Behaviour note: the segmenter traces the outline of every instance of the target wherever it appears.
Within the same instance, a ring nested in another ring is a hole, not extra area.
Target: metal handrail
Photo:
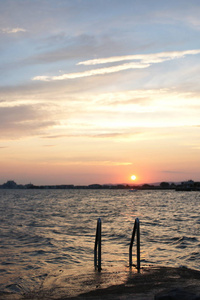
[[[96,234],[94,250],[94,264],[96,270],[97,268],[100,273],[101,269],[101,220],[102,219],[98,218],[97,223]],[[98,252],[97,250],[98,247]],[[98,265],[97,263],[98,260]]]
[[[129,248],[129,267],[132,267],[132,249],[135,236],[137,233],[137,268],[139,273],[140,267],[140,227],[139,220],[137,217],[135,220],[132,236]]]

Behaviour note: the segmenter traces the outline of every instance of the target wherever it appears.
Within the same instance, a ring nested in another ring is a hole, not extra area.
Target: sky
[[[200,182],[200,4],[199,0],[69,0],[0,0],[0,165],[1,169],[0,185],[10,179],[22,184],[84,184],[133,183],[130,178],[133,173],[136,177],[135,184],[169,181],[176,182],[192,179]]]

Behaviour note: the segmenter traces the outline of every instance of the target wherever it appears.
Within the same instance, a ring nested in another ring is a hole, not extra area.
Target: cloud
[[[184,57],[187,55],[193,55],[200,54],[200,48],[195,50],[178,51],[168,52],[164,52],[152,54],[143,54],[123,56],[115,56],[107,58],[102,58],[91,60],[83,61],[78,63],[78,65],[83,65],[88,66],[101,64],[116,63],[120,63],[118,62],[133,60],[134,62],[120,64],[118,65],[110,66],[103,68],[93,69],[85,71],[74,73],[66,73],[61,75],[53,76],[44,76],[46,75],[32,77],[32,80],[39,81],[54,81],[80,78],[92,76],[109,74],[131,69],[142,69],[147,68],[153,64],[165,62],[166,61]]]
[[[165,22],[166,23],[173,24],[177,24],[177,23],[181,24],[190,25],[189,26],[198,30],[200,29],[200,22],[199,17],[200,9],[198,3],[195,1],[191,2],[181,1],[181,5],[179,5],[178,2],[173,2],[176,6],[178,3],[178,7],[175,7],[173,10],[171,6],[167,7],[167,5],[163,11],[163,9],[158,12],[160,13],[154,13],[154,18],[156,21],[156,19],[161,23]]]
[[[42,108],[38,106],[28,105],[17,105],[19,106],[5,107],[0,107],[0,122],[1,138],[5,139],[14,138],[18,138],[24,136],[28,136],[37,134],[51,126],[55,125],[55,122],[49,119],[46,112],[40,109]]]
[[[77,158],[72,159],[71,157],[70,160],[68,160],[65,158],[60,159],[62,165],[71,165],[76,166],[74,165],[83,166],[125,166],[132,165],[132,162],[117,161],[105,160],[92,160],[91,157],[87,159],[84,156],[81,160],[77,160]]]
[[[200,49],[195,49],[197,50],[176,51],[168,52],[164,52],[152,54],[143,54],[133,55],[117,56],[106,58],[102,58],[84,61],[83,62],[79,62],[78,65],[91,65],[104,64],[123,61],[134,60],[138,61],[139,59],[142,63],[147,64],[158,63],[177,58],[182,58],[186,55],[193,55],[198,54],[200,53]]]
[[[28,31],[23,28],[15,27],[17,28],[5,28],[1,29],[2,32],[6,34],[12,34],[15,33],[13,34],[21,32],[25,32]]]
[[[49,135],[43,136],[40,138],[46,139],[50,139],[75,138],[94,138],[101,139],[120,138],[129,138],[129,137],[141,134],[142,132],[137,131],[136,133],[134,128],[133,130],[129,130],[122,132],[117,132],[113,131],[105,132],[98,133],[98,129],[95,134],[92,132],[88,134],[88,133],[83,132],[74,134],[56,135]],[[102,131],[104,131],[103,129]]]
[[[87,71],[76,73],[71,73],[55,76],[37,76],[33,78],[33,80],[50,81],[58,80],[73,79],[91,76],[108,74],[126,70],[131,69],[137,69],[146,68],[150,66],[149,64],[142,64],[135,62],[137,63],[129,63],[117,66],[114,66],[105,68],[95,69]]]

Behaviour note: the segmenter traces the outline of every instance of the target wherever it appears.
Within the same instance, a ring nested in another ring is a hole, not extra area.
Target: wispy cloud
[[[146,68],[150,66],[150,64],[136,63],[138,62],[134,63],[128,63],[117,66],[115,66],[104,68],[95,69],[77,73],[72,73],[64,74],[56,76],[37,76],[33,78],[33,80],[50,81],[59,80],[72,79],[86,77],[98,75],[101,75],[113,73],[130,69],[139,69]]]
[[[86,160],[84,157],[83,160],[79,161],[78,160],[72,161],[66,161],[66,159],[64,163],[62,160],[62,164],[70,165],[89,166],[125,166],[132,165],[132,162],[125,162],[117,161],[113,161],[107,160],[109,161],[98,160],[100,161],[94,160]]]
[[[152,64],[161,63],[166,61],[185,57],[187,55],[193,55],[200,54],[200,48],[195,50],[177,51],[168,52],[164,52],[151,54],[143,54],[123,56],[114,56],[106,58],[102,58],[84,61],[78,63],[77,65],[91,66],[102,64],[107,64],[123,62],[132,60],[133,62],[128,63],[128,62],[122,64],[95,69],[93,69],[81,72],[70,73],[66,73],[61,75],[53,76],[44,76],[46,75],[32,77],[32,80],[43,81],[54,81],[80,78],[92,76],[108,74],[123,71],[130,69],[142,69],[150,67]]]
[[[195,49],[197,50],[176,51],[168,52],[164,52],[152,54],[143,54],[133,55],[119,56],[115,56],[107,58],[102,58],[84,61],[83,62],[79,62],[78,65],[93,65],[110,63],[117,62],[132,60],[138,60],[145,64],[150,64],[163,62],[167,60],[171,60],[177,58],[181,58],[185,56],[186,55],[193,55],[198,54],[200,53],[200,49]]]
[[[130,138],[131,136],[135,136],[141,134],[142,134],[142,132],[136,131],[133,129],[131,130],[130,130],[122,132],[116,132],[112,131],[101,133],[95,132],[97,133],[88,133],[90,134],[83,132],[74,134],[58,135],[49,135],[43,136],[40,138],[45,139],[53,139],[78,138],[84,137],[85,138],[109,139],[112,138]]]
[[[23,28],[16,27],[14,28],[5,28],[1,29],[1,33],[2,32],[6,34],[13,34],[21,32],[25,32],[28,31]]]

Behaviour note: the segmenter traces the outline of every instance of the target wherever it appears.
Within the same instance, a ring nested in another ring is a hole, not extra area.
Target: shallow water
[[[0,292],[12,292],[17,295],[39,289],[48,291],[53,286],[62,287],[72,288],[71,280],[82,274],[93,274],[92,276],[98,276],[93,273],[93,253],[97,218],[101,216],[102,224],[102,265],[103,271],[110,272],[108,277],[112,279],[111,273],[116,275],[114,280],[124,280],[123,271],[120,278],[116,277],[118,270],[124,270],[128,264],[128,257],[129,245],[134,223],[136,217],[140,218],[141,238],[141,266],[154,265],[159,265],[175,267],[182,266],[200,270],[200,192],[152,191],[144,191],[130,192],[126,190],[0,190],[0,226],[1,230],[0,249]]]

